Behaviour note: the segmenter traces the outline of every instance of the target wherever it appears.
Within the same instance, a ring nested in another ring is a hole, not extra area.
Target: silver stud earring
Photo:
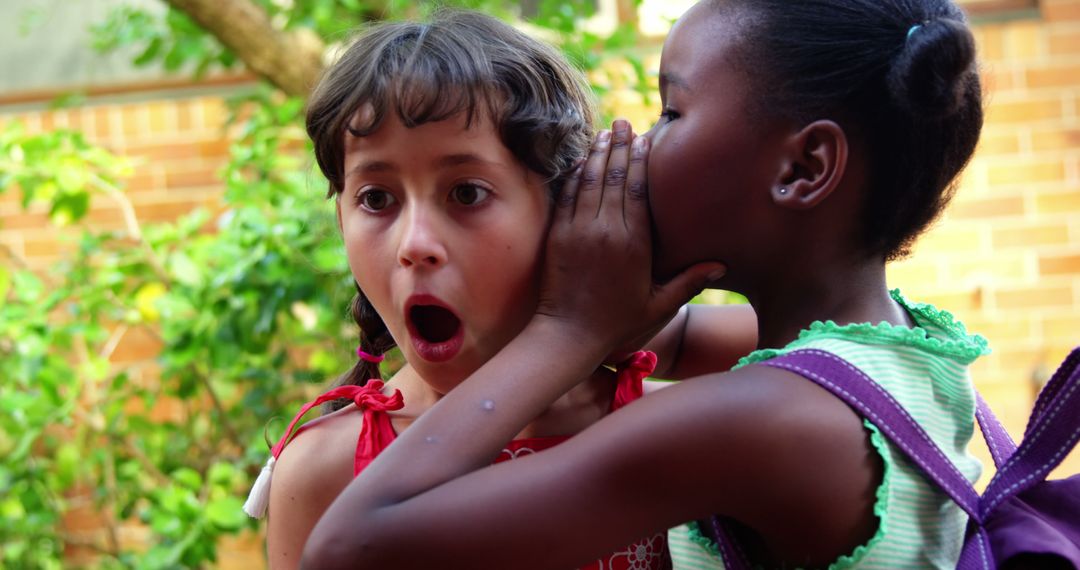
[[[788,193],[788,189],[785,187],[781,187],[778,192],[781,195],[785,195]]]

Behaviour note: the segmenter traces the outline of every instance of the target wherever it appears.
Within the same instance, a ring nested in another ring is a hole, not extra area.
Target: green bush
[[[0,130],[0,192],[21,192],[23,206],[47,209],[51,223],[79,236],[63,262],[46,273],[31,272],[13,252],[0,250],[0,476],[0,568],[64,568],[64,546],[81,545],[97,550],[96,568],[202,568],[215,561],[219,538],[258,526],[241,512],[242,499],[266,457],[268,434],[278,435],[295,408],[349,365],[356,330],[345,309],[353,290],[341,242],[302,128],[303,100],[287,97],[268,86],[232,102],[234,139],[221,177],[225,189],[220,210],[197,209],[169,223],[141,224],[123,189],[130,162],[87,142],[81,133],[65,130],[29,135],[15,122]],[[123,8],[95,27],[98,48],[139,47],[133,66],[159,61],[171,70],[194,69],[197,75],[213,68],[239,66],[237,58],[175,7],[160,19],[137,9]],[[645,69],[635,54],[635,34],[625,28],[606,38],[581,30],[588,3],[543,0],[532,24],[562,45],[573,60],[594,71],[610,56],[630,60],[638,90],[647,94]],[[417,14],[413,1],[308,0],[285,3],[257,1],[284,28],[308,27],[324,38],[340,38],[342,31],[364,20]],[[62,533],[61,518],[86,492],[105,521],[104,540],[86,543]],[[161,343],[156,369],[112,363],[110,357],[125,334],[144,334]],[[112,202],[126,215],[123,231],[101,231],[84,222],[92,204]],[[119,526],[135,522],[149,532],[145,547],[131,551],[118,544]],[[457,3],[509,16],[517,2],[474,0]]]

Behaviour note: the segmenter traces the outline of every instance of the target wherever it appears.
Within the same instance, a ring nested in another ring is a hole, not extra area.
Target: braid
[[[372,355],[381,355],[393,348],[396,344],[381,318],[364,294],[357,283],[356,285],[357,293],[350,304],[350,312],[360,331],[360,349]],[[379,364],[358,358],[351,369],[333,382],[329,389],[349,385],[364,385],[371,379],[381,379]],[[342,408],[350,403],[346,398],[323,403],[320,412],[324,415]]]

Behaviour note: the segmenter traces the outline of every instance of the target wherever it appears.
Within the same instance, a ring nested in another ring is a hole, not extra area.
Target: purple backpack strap
[[[1080,366],[1080,347],[1072,350],[1051,378],[1042,389],[1039,394],[1030,417],[1024,436],[1025,440],[1032,431],[1033,426],[1058,397],[1059,393],[1071,382],[1075,382]]]
[[[1016,450],[1016,445],[1014,441],[993,413],[989,406],[978,392],[976,392],[976,418],[989,449],[996,468],[1000,469],[1013,454]]]
[[[760,363],[764,365],[787,370],[813,381],[833,394],[872,422],[922,470],[924,474],[975,520],[981,521],[979,495],[971,484],[933,441],[925,431],[893,397],[858,368],[836,355],[818,349],[804,349],[791,352]]]
[[[998,470],[986,489],[980,511],[984,517],[1003,501],[1022,492],[1043,481],[1047,474],[1059,465],[1080,438],[1080,348],[1076,348],[1069,356],[1044,391],[1052,392],[1048,397],[1041,395],[1038,400],[1043,406],[1037,405],[1022,443],[1019,447]]]

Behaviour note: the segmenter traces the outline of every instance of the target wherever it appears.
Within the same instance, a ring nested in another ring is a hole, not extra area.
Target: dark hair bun
[[[973,68],[976,51],[974,38],[964,22],[946,18],[940,18],[922,24],[907,36],[906,42],[887,77],[888,84],[894,100],[901,108],[907,110],[914,119],[934,120],[952,116],[961,110],[967,99],[966,92],[973,87],[978,88]]]

